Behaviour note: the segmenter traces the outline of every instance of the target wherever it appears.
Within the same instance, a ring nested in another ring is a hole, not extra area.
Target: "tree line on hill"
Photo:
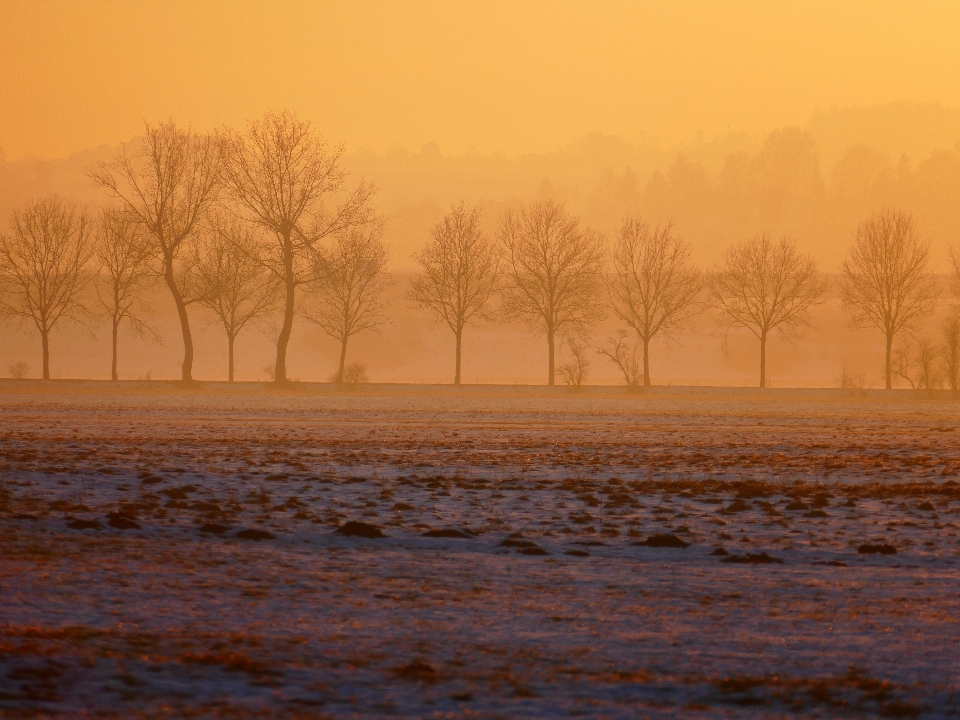
[[[374,188],[363,180],[350,187],[341,162],[342,148],[328,145],[307,122],[286,111],[267,114],[241,131],[198,133],[168,122],[146,127],[145,137],[90,171],[90,180],[104,189],[107,201],[95,216],[54,195],[34,200],[14,211],[8,232],[0,234],[0,313],[34,325],[42,343],[42,378],[49,379],[50,333],[62,320],[104,317],[112,331],[111,378],[117,379],[117,338],[124,324],[139,333],[153,333],[143,320],[145,289],[159,280],[167,287],[177,311],[183,344],[182,382],[193,380],[194,348],[189,309],[193,304],[209,309],[221,324],[228,344],[227,380],[234,380],[234,344],[240,332],[272,313],[282,315],[272,376],[275,384],[288,382],[287,349],[297,313],[341,344],[335,383],[356,380],[360,371],[347,363],[348,340],[356,334],[375,329],[385,320],[388,250],[383,239],[384,219],[373,207]],[[554,385],[558,373],[570,386],[584,383],[591,355],[586,340],[596,323],[611,312],[624,328],[596,351],[618,367],[629,387],[652,385],[650,341],[682,329],[696,315],[709,310],[724,328],[746,327],[759,341],[759,387],[767,385],[766,346],[771,333],[794,335],[811,323],[811,311],[825,299],[826,283],[812,258],[801,253],[795,239],[763,234],[732,244],[708,272],[694,267],[690,246],[670,224],[651,225],[638,215],[625,216],[609,253],[602,234],[582,225],[560,202],[541,200],[503,213],[494,239],[483,233],[479,210],[460,201],[432,230],[432,237],[414,257],[419,270],[407,294],[408,302],[435,315],[455,335],[454,384],[461,384],[462,334],[476,320],[523,319],[547,338],[547,384]],[[881,208],[861,220],[841,271],[841,294],[854,326],[877,328],[885,343],[885,387],[891,389],[896,377],[922,388],[960,385],[960,316],[956,307],[944,320],[939,341],[923,338],[913,345],[895,344],[930,316],[942,300],[941,286],[930,270],[930,248],[908,213]],[[960,295],[960,254],[953,252],[953,292]],[[97,308],[80,300],[88,283],[94,285]],[[566,347],[571,361],[557,365],[560,347]]]

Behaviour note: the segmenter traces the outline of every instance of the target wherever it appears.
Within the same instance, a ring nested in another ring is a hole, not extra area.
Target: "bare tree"
[[[77,319],[86,311],[78,297],[89,278],[85,268],[91,256],[90,223],[86,214],[55,196],[51,196],[30,203],[13,213],[10,235],[0,235],[0,285],[5,285],[8,292],[0,296],[0,310],[15,317],[32,322],[40,333],[42,348],[42,379],[50,380],[49,353],[49,335],[54,326],[63,318]]]
[[[565,339],[565,343],[569,349],[571,357],[569,361],[560,366],[559,371],[566,384],[573,388],[579,388],[585,383],[590,367],[590,363],[586,345],[574,335]]]
[[[507,316],[526,319],[546,333],[548,346],[548,385],[555,385],[555,341],[560,334],[575,335],[604,316],[598,298],[601,285],[602,245],[600,234],[580,228],[578,220],[567,215],[563,206],[548,200],[515,211],[508,211],[501,224],[499,238],[505,248],[510,282],[503,295],[503,307]]]
[[[378,218],[364,226],[352,226],[341,229],[335,236],[332,247],[319,249],[317,258],[318,268],[315,272],[316,279],[310,287],[314,301],[312,308],[305,313],[307,319],[318,324],[327,335],[339,341],[341,346],[336,382],[341,385],[344,381],[347,345],[349,338],[362,331],[375,329],[384,322],[382,292],[387,284],[384,274],[388,253],[382,240],[383,224]]]
[[[636,332],[643,349],[643,385],[648,388],[651,384],[649,353],[650,341],[660,333],[667,333],[680,327],[691,315],[699,310],[696,301],[702,287],[701,275],[692,267],[690,246],[674,234],[671,224],[652,228],[638,217],[628,217],[623,221],[613,255],[613,272],[609,279],[608,288],[612,310]]]
[[[247,325],[260,319],[276,308],[279,300],[280,283],[273,274],[265,272],[255,258],[258,245],[255,228],[231,216],[219,213],[207,226],[203,240],[196,246],[191,291],[197,303],[213,312],[224,329],[228,340],[228,382],[234,382],[235,339]]]
[[[110,320],[112,334],[111,379],[116,381],[118,377],[118,337],[120,326],[125,320],[139,336],[151,332],[138,316],[138,311],[147,309],[141,296],[146,284],[156,275],[149,263],[152,254],[151,242],[140,223],[128,212],[115,209],[104,209],[99,217],[94,252],[101,268],[97,276],[96,288],[98,299]]]
[[[955,247],[950,250],[951,261],[954,269],[954,273],[951,284],[951,288],[955,296],[960,296],[960,248]]]
[[[497,288],[499,276],[499,258],[496,247],[488,241],[480,228],[480,214],[477,208],[468,209],[462,201],[432,229],[433,241],[414,257],[421,269],[421,274],[414,279],[408,297],[416,306],[430,310],[444,321],[455,335],[456,345],[454,385],[461,385],[462,338],[465,325],[475,317],[484,317],[489,300]]]
[[[146,127],[145,136],[134,154],[129,154],[126,147],[109,163],[102,164],[90,177],[123,203],[126,210],[139,221],[153,241],[153,249],[161,263],[162,276],[173,298],[180,322],[184,349],[181,379],[185,382],[192,381],[194,348],[187,310],[189,298],[185,297],[180,262],[187,242],[193,237],[216,199],[219,186],[222,143],[216,135],[203,135],[181,128],[170,122]]]
[[[627,388],[637,388],[643,383],[643,376],[637,357],[637,346],[627,340],[627,331],[621,330],[616,338],[611,338],[606,347],[598,348],[598,353],[608,359],[617,366],[623,375]]]
[[[939,358],[938,348],[927,337],[920,337],[914,348],[912,343],[904,345],[896,349],[893,355],[892,366],[892,371],[894,375],[907,382],[913,390],[930,390],[942,387],[942,378],[937,367]]]
[[[371,220],[369,202],[373,188],[362,181],[332,213],[324,211],[323,201],[342,191],[347,176],[340,163],[342,147],[331,148],[316,134],[308,121],[302,121],[289,111],[267,113],[261,120],[251,122],[245,135],[231,134],[226,166],[226,183],[234,198],[247,214],[248,219],[270,232],[275,239],[257,255],[259,261],[283,283],[285,295],[283,323],[278,337],[274,381],[281,384],[287,381],[286,352],[292,330],[297,287],[315,280],[317,244],[324,238]]]
[[[942,345],[941,350],[947,382],[954,393],[960,392],[960,308],[954,306],[953,311],[943,322],[941,328]]]
[[[855,327],[877,327],[885,333],[886,343],[885,384],[887,390],[892,388],[892,352],[894,340],[898,333],[913,326],[937,307],[939,296],[939,289],[934,278],[928,274],[929,244],[920,238],[910,215],[888,210],[882,210],[859,224],[852,248],[842,267],[843,280],[841,297],[854,311],[852,323]]]
[[[715,271],[710,286],[716,305],[728,327],[745,327],[760,340],[760,389],[767,386],[766,361],[766,343],[769,335],[776,329],[782,336],[808,324],[810,310],[822,301],[825,284],[820,277],[813,259],[800,254],[793,240],[785,236],[775,244],[766,234],[740,243],[728,249]]]

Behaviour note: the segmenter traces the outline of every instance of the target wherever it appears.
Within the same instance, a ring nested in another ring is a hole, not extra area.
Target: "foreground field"
[[[639,396],[493,391],[358,394],[162,392],[67,386],[57,393],[0,387],[0,713],[10,716],[178,717],[554,717],[845,715],[948,716],[960,714],[960,451],[954,403],[902,397],[898,402],[815,394],[765,397],[716,392]],[[383,537],[345,536],[344,527]]]

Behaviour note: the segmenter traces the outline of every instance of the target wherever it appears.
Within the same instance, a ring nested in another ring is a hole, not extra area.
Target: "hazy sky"
[[[128,139],[140,132],[143,122],[171,118],[205,129],[221,123],[238,125],[270,108],[290,107],[313,120],[328,138],[380,152],[396,144],[415,149],[434,140],[445,154],[544,151],[594,131],[669,144],[732,129],[760,133],[786,124],[804,124],[814,110],[900,101],[933,101],[960,106],[960,2],[829,1],[549,2],[412,2],[201,0],[0,0],[0,145],[9,161],[27,154],[49,157]]]

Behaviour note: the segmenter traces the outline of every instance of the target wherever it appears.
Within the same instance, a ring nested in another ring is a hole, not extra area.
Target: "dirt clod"
[[[770,563],[783,564],[783,559],[772,556],[765,552],[758,553],[749,553],[741,555],[731,555],[723,559],[722,562],[738,564],[772,564]]]
[[[393,669],[394,674],[399,678],[412,681],[433,682],[437,681],[437,673],[435,669],[427,663],[420,661],[415,661],[406,665]]]
[[[863,544],[858,547],[858,554],[873,554],[892,555],[897,554],[897,550],[894,546],[883,543],[878,544]]]
[[[107,517],[108,526],[121,530],[134,529],[140,529],[141,527],[139,523],[127,514],[118,511],[110,513]]]
[[[641,542],[635,543],[635,545],[642,546],[660,548],[686,548],[690,544],[673,534],[658,534],[650,536],[647,540]]]
[[[357,521],[348,521],[334,532],[347,537],[358,537],[371,539],[387,537],[378,526]]]
[[[255,541],[270,540],[275,539],[276,536],[272,533],[268,531],[259,529],[247,529],[237,532],[234,537],[238,539]]]

